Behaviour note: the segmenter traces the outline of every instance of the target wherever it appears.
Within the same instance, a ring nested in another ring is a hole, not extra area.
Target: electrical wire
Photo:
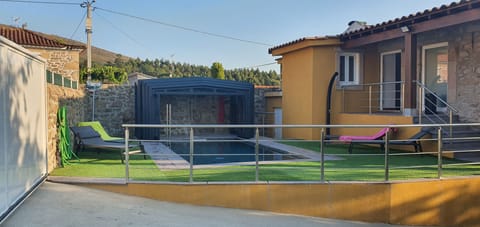
[[[74,31],[70,37],[70,39],[73,39],[74,36],[83,22],[87,14],[87,12],[85,12],[82,18]]]
[[[201,34],[210,36],[248,43],[253,44],[265,46],[273,46],[270,44],[264,43],[250,40],[242,39],[230,36],[203,31],[196,29],[173,24],[151,19],[146,18],[112,10],[102,8],[98,7],[93,8],[100,10],[110,13],[132,18],[135,19],[170,27]],[[0,2],[9,2],[24,3],[41,4],[64,5],[81,5],[80,3],[64,2],[42,1],[20,0],[0,0]],[[114,24],[103,16],[95,12],[93,12],[107,22],[113,28],[124,35],[129,39],[139,45],[145,48],[142,44]],[[72,39],[85,19],[86,15],[86,11],[85,13],[74,31],[70,37]],[[245,68],[257,68],[275,64],[278,63],[275,62],[247,67]]]
[[[161,25],[174,28],[197,33],[210,36],[227,39],[237,41],[264,46],[273,46],[273,45],[265,43],[254,41],[243,39],[233,37],[209,32],[203,31],[196,29],[173,24],[160,21],[146,18],[125,13],[98,7],[95,7],[95,9],[101,10],[106,12],[136,19]]]
[[[129,39],[138,45],[147,50],[149,49],[146,47],[131,36],[129,34],[122,30],[117,26],[109,20],[95,11],[94,10],[95,15],[99,16],[102,19],[108,23],[113,28],[124,35]]]
[[[140,47],[149,52],[151,52],[151,48],[146,47],[146,46],[134,38],[126,32],[114,24],[112,21],[107,19],[104,15],[102,15],[95,11],[93,11],[94,14],[108,23],[111,27],[119,32],[135,43]],[[161,59],[167,59],[167,57],[164,57],[160,56]]]
[[[64,5],[74,5],[79,6],[80,4],[81,3],[64,2],[60,2],[42,1],[38,1],[20,0],[0,0],[2,2],[9,2],[26,3],[43,4],[47,4]]]
[[[249,67],[245,67],[248,68],[256,68],[272,65],[277,64],[277,62],[271,62],[273,63],[269,63],[258,65],[251,66]]]

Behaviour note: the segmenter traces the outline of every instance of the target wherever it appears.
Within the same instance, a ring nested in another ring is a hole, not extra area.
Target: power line
[[[65,2],[60,2],[42,1],[38,1],[20,0],[0,0],[0,1],[5,2],[9,2],[26,3],[43,4],[47,4],[64,5],[80,5],[79,3]]]
[[[277,62],[271,62],[273,63],[269,63],[258,65],[251,66],[249,67],[245,67],[248,68],[256,68],[272,65],[277,64]]]
[[[127,33],[122,30],[117,26],[114,24],[109,20],[100,14],[94,11],[95,15],[99,16],[101,18],[109,24],[113,28],[124,35],[129,39],[138,45],[147,50],[148,50],[144,45],[139,42]]]
[[[73,37],[76,33],[83,22],[85,18],[87,13],[85,11],[85,13],[77,26],[75,30],[70,37],[70,39],[73,39]]]
[[[253,44],[265,46],[273,46],[273,45],[265,43],[254,41],[243,39],[233,37],[209,32],[203,31],[196,29],[182,26],[164,22],[156,20],[146,18],[138,16],[132,15],[126,13],[105,9],[99,7],[95,7],[95,9],[101,10],[106,12],[136,19],[144,21],[162,25],[187,31],[193,32],[210,36],[227,39],[232,40]]]

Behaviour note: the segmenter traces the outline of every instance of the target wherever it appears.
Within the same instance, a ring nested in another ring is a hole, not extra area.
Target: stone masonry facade
[[[264,87],[256,87],[255,90],[254,106],[255,114],[255,118],[254,120],[255,124],[269,124],[266,119],[272,118],[271,114],[267,114],[267,100],[265,97],[265,93],[267,92],[278,91],[279,89],[278,87],[274,86],[266,86]]]
[[[459,114],[461,121],[468,122],[480,122],[480,101],[478,97],[480,97],[480,89],[478,89],[480,82],[480,25],[468,27],[463,34],[457,37],[455,49],[457,52],[456,77],[456,98],[454,105],[460,110],[460,114]]]
[[[63,106],[67,106],[67,117],[69,125],[73,125],[80,121],[85,121],[85,111],[84,107],[86,102],[84,88],[74,89],[48,84],[47,87],[47,103],[48,129],[47,142],[48,170],[49,172],[61,164],[61,158],[58,149],[58,130],[57,115],[59,107]],[[41,57],[47,60],[47,70],[68,77],[74,81],[79,81],[79,54],[80,50],[65,50],[43,49],[27,47],[29,50],[36,53],[39,53]]]
[[[58,166],[60,162],[60,156],[58,150],[58,140],[57,113],[60,106],[67,106],[68,122],[70,126],[75,125],[81,121],[92,121],[92,105],[93,95],[82,86],[78,89],[72,89],[48,84],[48,149],[49,171]],[[135,123],[135,87],[122,85],[104,85],[95,93],[95,113],[94,120],[99,121],[110,135],[120,137],[124,137],[124,130],[122,124]],[[172,124],[217,124],[218,118],[219,97],[215,96],[169,96],[163,98],[159,106],[159,112],[162,120],[161,123],[165,125],[166,108],[166,104],[172,104]],[[255,96],[255,112],[265,112],[265,107],[264,92],[270,89],[256,89]],[[224,124],[229,124],[230,114],[230,99],[224,96]],[[228,129],[200,129],[195,131],[195,134],[212,133],[228,133]],[[187,135],[186,129],[174,129],[170,135]],[[129,133],[134,136],[134,129]],[[164,136],[166,132],[161,132]]]
[[[102,88],[95,92],[95,109],[94,120],[101,122],[105,129],[110,135],[115,136],[123,137],[124,133],[124,129],[122,128],[122,124],[135,124],[135,90],[133,86],[117,85],[102,85]],[[86,97],[85,116],[85,121],[92,121],[93,101],[93,94],[89,93]],[[133,135],[133,131],[129,133]]]
[[[47,60],[47,69],[54,73],[60,74],[66,77],[68,77],[75,81],[79,81],[79,62],[80,64],[79,55],[79,50],[58,50],[40,49],[28,48],[33,52],[39,53],[41,57]]]
[[[459,110],[458,116],[461,122],[480,122],[480,102],[478,98],[480,94],[478,87],[480,84],[480,23],[476,22],[450,28],[430,32],[420,35],[417,40],[418,49],[417,53],[419,64],[417,67],[418,75],[421,75],[421,64],[422,46],[444,42],[448,42],[448,103]]]
[[[57,117],[58,109],[62,106],[66,106],[67,110],[67,118],[69,126],[75,125],[76,123],[85,119],[85,114],[84,107],[86,103],[85,97],[85,93],[83,89],[74,89],[66,88],[50,84],[47,85],[48,104],[47,112],[48,120],[48,143],[47,147],[48,153],[48,166],[49,172],[59,165],[61,162],[61,158],[58,149],[58,124]]]

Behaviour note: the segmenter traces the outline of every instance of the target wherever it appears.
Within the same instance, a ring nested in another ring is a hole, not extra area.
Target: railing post
[[[255,145],[255,181],[258,182],[259,180],[259,130],[260,129],[256,128],[255,137],[256,142]]]
[[[194,149],[194,132],[193,128],[190,128],[190,141],[189,139],[190,145],[189,162],[190,162],[189,177],[189,182],[192,183],[193,183],[193,165],[194,157],[193,159]]]
[[[124,152],[125,160],[125,175],[126,183],[129,183],[129,147],[128,143],[129,133],[129,128],[127,127],[125,127],[125,141],[124,145],[125,145],[124,149],[125,153]]]
[[[438,129],[437,134],[438,132],[437,141],[437,148],[438,166],[438,178],[440,179],[442,176],[442,147],[443,143],[442,136],[442,127],[438,127]]]
[[[418,93],[419,95],[417,99],[418,101],[418,114],[419,124],[422,124],[422,115],[423,101],[424,97],[423,96],[423,92],[422,87],[417,85],[418,87]]]
[[[405,111],[405,96],[404,98],[405,92],[405,84],[402,80],[401,85],[401,93],[400,95],[401,99],[400,97],[401,101],[400,99],[401,105],[401,109],[402,115]]]
[[[262,113],[262,126],[266,125],[265,124],[265,114],[266,116],[265,112],[263,115]],[[265,127],[262,127],[262,135],[264,138],[265,134]]]
[[[384,147],[385,153],[385,181],[388,181],[389,179],[389,136],[391,128],[389,128],[389,129],[385,135]]]
[[[369,85],[369,114],[372,114],[372,87],[373,86]]]
[[[453,127],[452,129],[453,119],[453,112],[450,108],[449,111],[449,125],[450,123],[449,130],[449,137],[452,137],[453,133],[452,135]],[[450,142],[452,142],[451,139]]]
[[[324,146],[325,132],[324,128],[321,129],[320,140],[321,138],[320,145],[321,162],[320,164],[321,166],[321,175],[320,179],[323,183],[324,181]]]

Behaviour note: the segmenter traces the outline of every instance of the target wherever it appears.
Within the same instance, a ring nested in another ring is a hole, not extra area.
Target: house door
[[[440,43],[438,44],[429,45],[423,47],[423,56],[422,63],[423,67],[422,72],[423,76],[422,80],[426,87],[423,92],[424,96],[423,109],[427,113],[434,113],[446,111],[447,96],[448,84],[448,43]],[[443,100],[443,102],[437,99]]]
[[[381,66],[381,83],[380,90],[381,88],[380,97],[380,110],[400,110],[401,102],[401,51],[396,51],[394,52],[389,52],[381,54],[381,59],[382,63]]]
[[[280,108],[274,108],[274,124],[277,125],[282,125],[282,109]],[[274,133],[274,138],[277,139],[281,139],[282,137],[282,128],[275,128]]]

